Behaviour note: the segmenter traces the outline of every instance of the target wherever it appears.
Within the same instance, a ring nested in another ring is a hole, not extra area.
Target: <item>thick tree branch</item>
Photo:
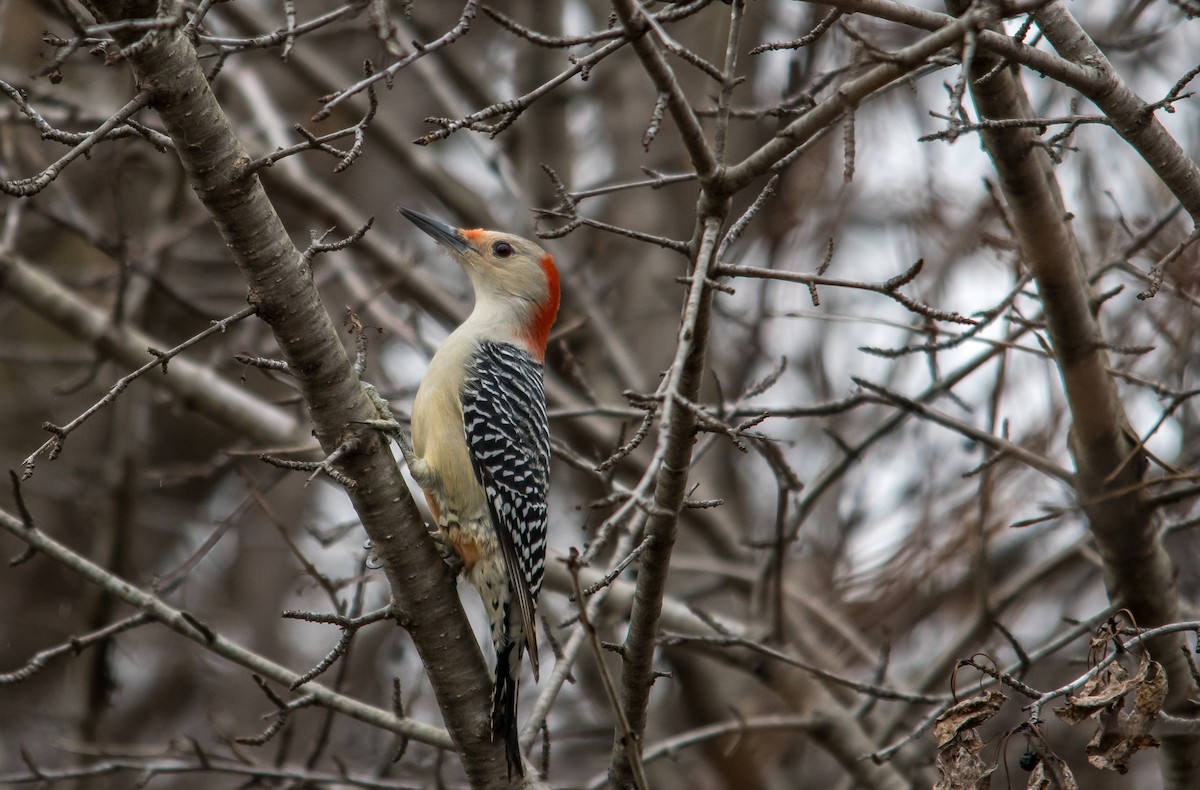
[[[1062,2],[1058,0],[1033,14],[1038,26],[1060,55],[1090,72],[1092,77],[1084,93],[1108,116],[1112,126],[1142,157],[1190,214],[1194,224],[1200,226],[1200,168],[1155,117],[1156,108],[1147,104],[1125,83],[1110,62],[1082,28]]]
[[[175,145],[185,172],[227,244],[249,288],[249,299],[271,328],[301,392],[325,453],[341,446],[357,423],[376,417],[313,282],[309,264],[290,239],[255,174],[244,171],[250,161],[211,90],[193,47],[179,29],[159,31],[148,45],[134,49],[128,57],[141,90],[146,91]],[[383,439],[368,431],[362,438],[361,451],[347,456],[340,470],[357,484],[347,492],[374,545],[374,552],[386,571],[400,622],[407,628],[425,664],[449,730],[473,787],[497,787],[509,785],[502,746],[491,741],[487,720],[491,680],[452,583],[451,575],[438,555]],[[131,13],[151,16],[154,4],[141,3],[136,10],[117,0],[95,4],[108,21],[118,21]]]

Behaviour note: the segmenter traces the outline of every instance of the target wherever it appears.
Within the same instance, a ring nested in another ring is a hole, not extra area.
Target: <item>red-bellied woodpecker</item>
[[[474,310],[435,353],[413,403],[411,446],[400,443],[413,478],[423,490],[442,543],[461,561],[463,572],[480,593],[489,621],[496,654],[495,679],[491,703],[492,737],[505,739],[509,772],[523,773],[516,716],[522,654],[528,649],[532,672],[537,679],[536,601],[543,581],[547,527],[547,495],[550,458],[548,424],[543,388],[543,366],[547,337],[559,307],[559,280],[552,256],[530,241],[507,233],[454,227],[408,209],[400,209],[407,218],[447,249],[466,271],[475,292]]]

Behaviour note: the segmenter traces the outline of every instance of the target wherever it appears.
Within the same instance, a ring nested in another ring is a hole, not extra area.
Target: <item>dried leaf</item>
[[[1167,692],[1165,676],[1158,662],[1149,661],[1144,664],[1136,678],[1131,710],[1127,713],[1120,710],[1123,704],[1100,712],[1100,726],[1087,745],[1088,762],[1096,768],[1115,771],[1122,774],[1127,773],[1129,759],[1141,749],[1158,747],[1159,741],[1148,733],[1162,708]]]
[[[943,748],[958,736],[962,730],[973,728],[985,722],[997,713],[1007,698],[1000,691],[990,690],[955,704],[938,718],[932,731],[939,748]]]
[[[1160,664],[1151,660],[1141,674],[1134,697],[1134,706],[1128,715],[1125,725],[1125,731],[1130,734],[1142,735],[1148,732],[1161,711],[1167,695],[1167,680]]]
[[[1111,706],[1136,687],[1140,677],[1131,677],[1126,669],[1118,662],[1114,662],[1086,682],[1078,694],[1067,696],[1067,705],[1054,711],[1067,724],[1076,724]]]
[[[1054,755],[1043,755],[1043,759],[1038,764],[1031,773],[1027,785],[1027,790],[1078,790],[1078,785],[1072,773],[1066,763]]]
[[[1160,745],[1158,740],[1152,736],[1146,735],[1131,737],[1122,737],[1119,732],[1109,732],[1100,727],[1086,747],[1089,764],[1099,769],[1110,770],[1123,774],[1129,770],[1128,762],[1135,753],[1146,748],[1155,748]]]
[[[960,731],[951,736],[949,743],[940,748],[936,760],[939,777],[932,790],[990,790],[990,777],[996,766],[987,764],[979,754],[984,744],[975,729],[968,728]]]
[[[997,713],[1007,699],[1002,693],[992,690],[961,701],[949,709],[938,718],[933,730],[939,748],[936,763],[940,776],[933,790],[987,790],[990,786],[990,776],[997,766],[988,764],[979,754],[985,745],[974,727],[985,722]]]

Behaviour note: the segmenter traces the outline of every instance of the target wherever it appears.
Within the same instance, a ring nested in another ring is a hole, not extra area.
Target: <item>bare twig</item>
[[[630,756],[631,775],[635,787],[639,790],[648,790],[648,785],[642,764],[640,740],[640,734],[633,729],[626,715],[605,662],[605,657],[595,628],[590,621],[579,579],[579,554],[573,546],[569,555],[565,560],[571,575],[580,624],[592,649],[599,675],[609,702],[618,723],[618,735],[625,743],[625,747]]]
[[[71,162],[91,151],[99,141],[111,138],[112,133],[121,128],[128,128],[129,118],[150,104],[150,92],[144,91],[139,93],[123,107],[96,129],[84,137],[65,154],[52,164],[43,169],[38,175],[14,180],[0,180],[0,192],[17,197],[28,197],[36,194],[51,184]]]
[[[256,314],[255,306],[248,306],[223,319],[213,321],[209,328],[167,351],[158,351],[151,348],[147,349],[154,359],[118,380],[102,398],[70,422],[63,426],[46,423],[42,427],[54,435],[23,461],[23,479],[28,479],[33,473],[37,459],[44,454],[50,460],[54,460],[62,450],[66,437],[96,413],[119,397],[132,381],[159,366],[166,375],[169,360],[213,334],[224,332],[230,324]]]
[[[39,531],[26,529],[19,520],[0,510],[0,528],[29,544],[76,574],[136,608],[149,617],[209,651],[278,683],[290,685],[299,675],[215,633],[184,611],[169,606],[156,597],[141,590]],[[445,730],[408,719],[398,719],[388,712],[365,704],[310,683],[306,691],[322,705],[374,726],[443,748],[452,748],[451,740]]]

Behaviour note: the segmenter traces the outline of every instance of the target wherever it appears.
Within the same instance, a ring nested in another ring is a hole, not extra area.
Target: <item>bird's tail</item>
[[[524,768],[520,749],[517,707],[523,645],[518,642],[509,642],[497,651],[497,658],[491,708],[492,740],[503,739],[505,743],[509,778],[515,774],[519,777],[524,775]]]

